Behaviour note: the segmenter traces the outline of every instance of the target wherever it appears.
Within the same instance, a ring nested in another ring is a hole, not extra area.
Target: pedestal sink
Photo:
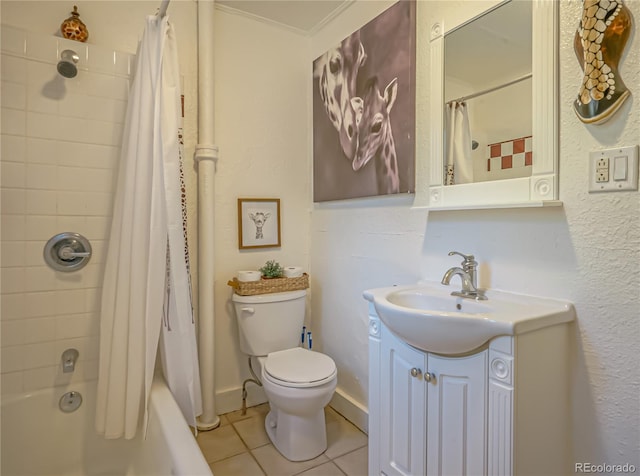
[[[471,352],[481,347],[493,338],[502,335],[516,335],[553,325],[575,320],[575,310],[570,302],[488,290],[486,294],[488,301],[476,301],[450,295],[452,288],[438,283],[426,283],[417,285],[398,286],[368,290],[364,292],[364,297],[373,304],[379,317],[392,332],[409,344],[424,351],[448,355],[457,355]]]

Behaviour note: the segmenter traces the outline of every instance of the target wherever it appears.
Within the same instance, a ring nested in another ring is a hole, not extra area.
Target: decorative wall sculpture
[[[315,202],[370,196],[413,192],[415,187],[415,0],[401,0],[318,58],[313,63],[313,95],[314,197]]]
[[[595,124],[605,122],[617,111],[631,94],[621,78],[618,67],[632,29],[632,17],[630,12],[621,0],[584,0],[582,17],[574,41],[574,48],[584,73],[583,81],[573,108],[582,122]]]

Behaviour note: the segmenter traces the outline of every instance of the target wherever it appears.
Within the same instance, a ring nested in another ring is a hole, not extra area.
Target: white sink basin
[[[488,301],[476,301],[449,295],[456,288],[435,283],[426,284],[373,289],[364,292],[364,297],[373,304],[379,317],[392,332],[409,344],[425,351],[448,355],[463,354],[477,349],[495,337],[503,335],[515,335],[574,320],[575,312],[573,305],[569,302],[488,290],[486,294]]]

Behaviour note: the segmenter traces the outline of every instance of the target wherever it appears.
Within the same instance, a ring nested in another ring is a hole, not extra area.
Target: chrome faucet
[[[451,293],[452,295],[477,300],[487,300],[483,290],[478,289],[477,284],[477,266],[478,264],[473,255],[466,255],[456,251],[452,251],[448,253],[449,256],[460,255],[463,259],[460,267],[453,267],[446,271],[441,282],[443,285],[449,285],[452,277],[457,275],[461,277],[462,287],[461,291],[455,291]]]
[[[63,353],[61,358],[62,362],[63,373],[70,373],[75,370],[75,366],[79,353],[77,349],[71,348],[70,349],[66,349]]]

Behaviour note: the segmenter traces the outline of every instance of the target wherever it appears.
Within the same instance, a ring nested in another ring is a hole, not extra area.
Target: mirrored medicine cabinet
[[[505,0],[479,15],[446,29],[443,20],[433,24],[430,33],[430,104],[431,144],[430,157],[429,208],[433,210],[554,206],[558,205],[557,151],[558,113],[558,2],[547,0]]]

